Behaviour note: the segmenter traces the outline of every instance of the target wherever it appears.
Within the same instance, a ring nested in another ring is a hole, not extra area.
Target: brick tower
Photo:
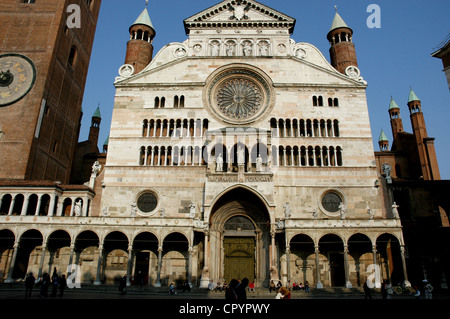
[[[402,120],[400,114],[400,109],[398,105],[392,97],[391,99],[389,108],[390,122],[391,122],[392,134],[395,141],[396,138],[398,133],[403,132],[403,125]]]
[[[411,88],[407,105],[409,106],[411,122],[413,132],[417,146],[418,155],[422,171],[423,180],[440,180],[440,174],[434,144],[434,138],[428,137],[428,136],[420,99],[417,96]]]
[[[127,49],[125,63],[134,66],[134,73],[139,73],[152,61],[153,55],[153,47],[152,43],[156,33],[151,22],[147,8],[145,9],[129,29],[130,35],[130,39],[127,44]]]
[[[1,73],[0,90],[0,179],[35,180],[51,180],[65,183],[69,182],[73,158],[79,135],[82,100],[100,7],[102,0],[77,1],[45,0],[41,1],[15,0],[2,0],[0,6],[0,21],[2,21],[2,31],[0,35],[0,69]],[[80,27],[65,23],[72,13],[76,15],[75,19],[79,19]],[[68,8],[70,4],[76,4],[78,10]]]
[[[349,27],[347,25],[339,14],[336,8],[336,13],[331,27],[327,37],[331,45],[330,50],[330,56],[331,64],[335,69],[344,74],[345,74],[346,68],[350,66],[358,67],[355,46],[352,41],[353,30]]]

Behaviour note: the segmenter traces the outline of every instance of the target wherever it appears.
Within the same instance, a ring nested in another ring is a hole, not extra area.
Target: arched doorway
[[[224,277],[225,281],[230,282],[231,279],[240,279],[247,278],[251,281],[254,281],[255,277],[255,227],[252,221],[245,216],[237,215],[228,219],[224,227],[224,239],[223,243],[224,251]]]
[[[267,207],[261,198],[251,190],[243,187],[236,187],[223,194],[214,204],[211,211],[210,225],[210,252],[209,261],[210,279],[221,280],[242,279],[246,277],[250,280],[254,280],[256,286],[268,286],[270,274],[270,220]]]

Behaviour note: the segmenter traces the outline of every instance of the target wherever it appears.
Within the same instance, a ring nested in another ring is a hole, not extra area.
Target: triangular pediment
[[[226,23],[227,26],[234,25],[239,26],[248,23],[255,25],[263,23],[262,26],[282,26],[289,29],[292,34],[295,23],[295,19],[256,1],[250,0],[225,0],[211,7],[184,20],[185,27],[187,32],[192,27],[197,27],[200,25],[209,26]]]

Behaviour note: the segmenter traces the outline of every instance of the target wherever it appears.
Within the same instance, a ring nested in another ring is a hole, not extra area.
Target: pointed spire
[[[389,110],[394,109],[399,109],[399,106],[398,105],[392,97],[391,96],[391,101],[390,103]]]
[[[408,103],[414,101],[420,101],[420,100],[411,88],[410,91],[409,96]]]
[[[132,26],[135,25],[144,25],[148,26],[153,29],[154,29],[153,24],[152,24],[147,8],[148,2],[147,0],[146,7],[142,12],[135,22],[134,22]]]
[[[96,117],[101,118],[100,105],[101,104],[99,104],[95,112],[92,117]]]
[[[338,28],[347,28],[351,29],[348,26],[339,14],[337,10],[337,6],[335,6],[335,9],[336,13],[331,27],[329,32]]]
[[[379,141],[379,142],[386,141],[388,141],[388,139],[386,135],[382,129],[380,134]]]

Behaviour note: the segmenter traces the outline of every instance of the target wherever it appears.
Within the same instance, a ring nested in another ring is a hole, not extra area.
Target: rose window
[[[217,101],[220,111],[227,116],[236,119],[245,119],[250,117],[257,113],[261,105],[261,92],[258,86],[255,85],[252,81],[245,79],[231,79],[222,84],[217,93]]]

